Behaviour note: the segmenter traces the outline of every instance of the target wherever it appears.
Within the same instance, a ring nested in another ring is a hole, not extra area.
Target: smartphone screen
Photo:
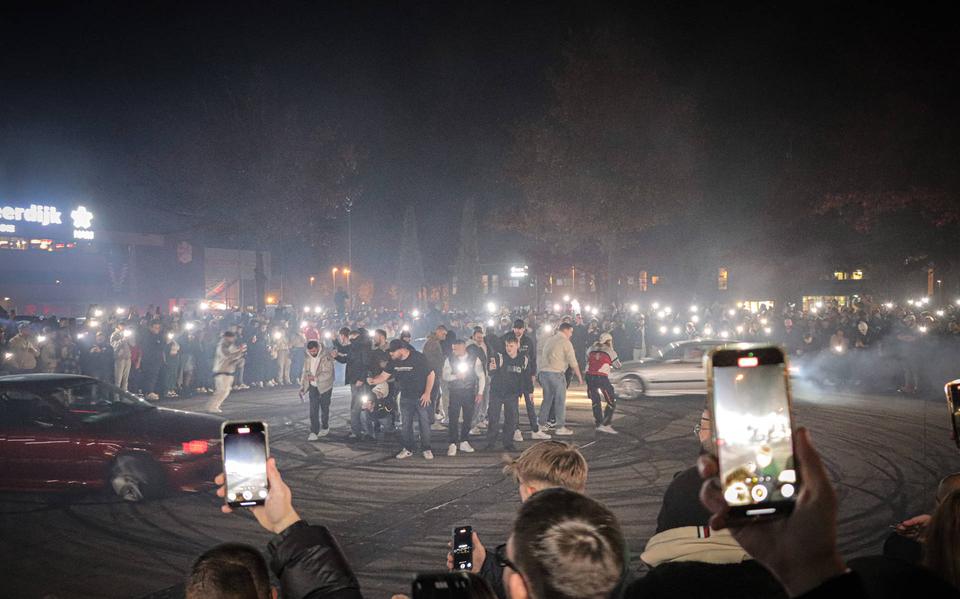
[[[467,573],[449,572],[451,573],[423,574],[418,574],[412,585],[412,599],[467,599],[472,596],[470,580]]]
[[[711,392],[715,439],[723,494],[733,517],[757,518],[784,515],[791,512],[799,489],[794,457],[788,378],[783,352],[775,347],[730,348],[718,349],[711,356]]]
[[[454,528],[453,541],[453,552],[454,570],[471,570],[473,566],[472,559],[473,548],[472,539],[472,527],[468,526],[463,526]]]
[[[263,422],[227,422],[222,425],[223,464],[225,476],[225,500],[230,507],[246,507],[264,504],[269,490],[266,469],[266,463],[268,456],[267,424]]]

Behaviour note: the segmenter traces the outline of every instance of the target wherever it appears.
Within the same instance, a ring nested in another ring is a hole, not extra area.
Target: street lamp
[[[315,282],[315,276],[311,275],[309,278],[309,283],[311,287],[313,287]]]
[[[339,267],[333,267],[331,270],[332,275],[333,287],[334,291],[336,291],[336,276],[339,271]]]
[[[351,269],[347,267],[343,268],[343,273],[346,279],[347,288],[347,292],[349,300],[349,305],[351,310],[353,308],[354,302],[351,288],[350,279]]]

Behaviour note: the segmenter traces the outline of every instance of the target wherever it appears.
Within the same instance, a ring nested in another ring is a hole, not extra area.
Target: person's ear
[[[530,596],[527,589],[525,581],[521,575],[516,572],[511,570],[509,573],[506,588],[508,599],[529,599]]]

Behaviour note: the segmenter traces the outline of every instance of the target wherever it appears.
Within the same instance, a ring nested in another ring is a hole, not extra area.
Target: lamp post
[[[346,279],[348,299],[349,301],[349,308],[352,312],[354,303],[353,298],[350,281],[351,268],[346,267],[342,270]]]
[[[338,271],[339,273],[339,268],[334,266],[331,270],[332,275],[333,291],[335,294],[336,292],[336,278]]]

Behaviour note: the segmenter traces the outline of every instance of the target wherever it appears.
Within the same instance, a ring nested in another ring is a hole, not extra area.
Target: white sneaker
[[[540,424],[540,428],[541,430],[550,431],[554,430],[556,428],[555,424],[553,424],[549,422],[545,423]]]
[[[267,386],[270,387],[274,387],[278,384],[272,380],[267,382]]]
[[[531,438],[535,440],[548,440],[552,438],[551,435],[546,433],[541,430],[531,434]]]
[[[150,393],[146,395],[146,399],[149,400],[154,401],[159,400],[159,398],[158,394],[154,393]]]
[[[466,441],[462,441],[459,446],[459,450],[464,453],[472,453],[475,451],[473,447]]]
[[[329,428],[322,428],[318,434],[319,437],[326,437],[329,433]]]
[[[479,427],[473,427],[469,432],[470,435],[477,436],[481,435],[481,433],[479,429]]]
[[[571,436],[575,433],[573,431],[565,426],[554,430],[554,434],[558,436]]]
[[[609,425],[596,426],[596,430],[603,433],[615,435],[619,433]]]
[[[524,440],[522,434],[520,430],[515,430],[513,437],[513,441],[516,442],[521,442]]]
[[[456,456],[457,454],[457,445],[452,443],[450,443],[448,448],[447,455],[451,457]]]
[[[319,438],[318,434],[314,433],[311,432],[308,436],[307,440],[310,441],[315,441],[319,440]]]
[[[423,451],[423,457],[427,460],[433,460],[434,458],[433,454],[431,450],[427,450]]]
[[[413,453],[405,449],[404,448],[401,452],[396,455],[396,459],[400,460],[405,459],[410,457],[414,454]]]

